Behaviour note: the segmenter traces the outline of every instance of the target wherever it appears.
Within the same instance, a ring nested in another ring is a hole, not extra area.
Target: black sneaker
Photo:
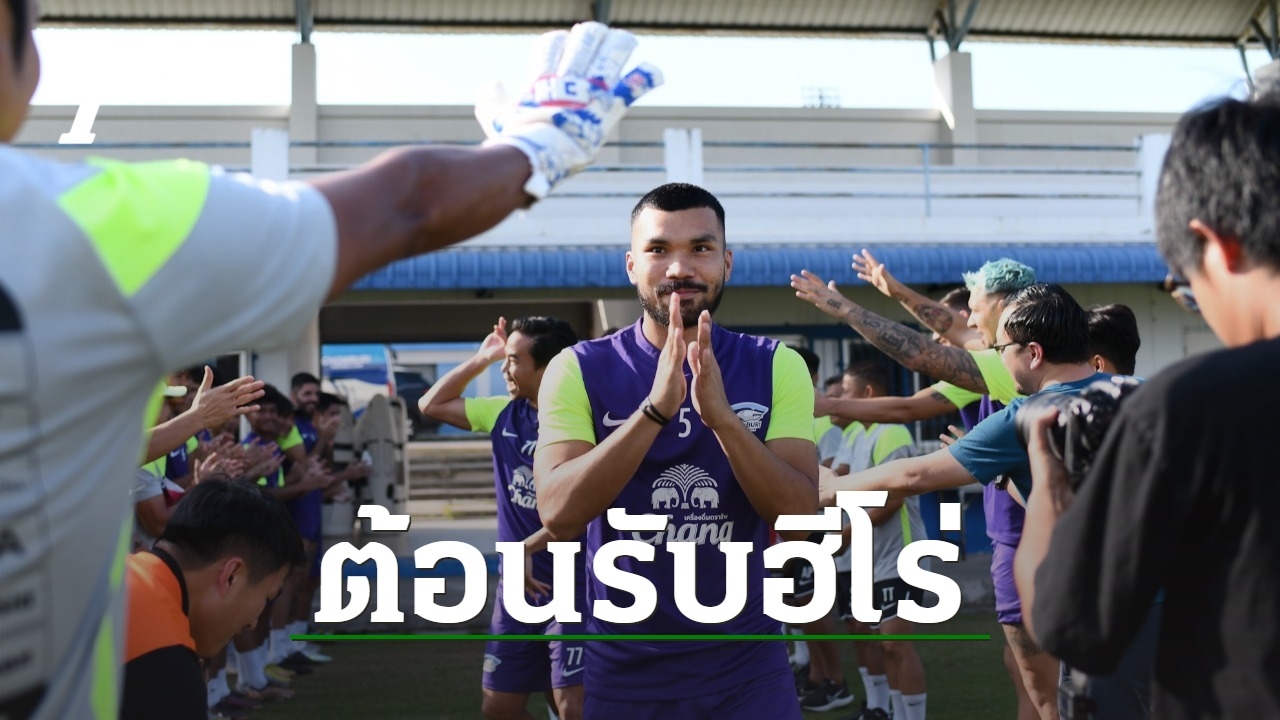
[[[299,652],[295,652],[276,664],[285,669],[289,670],[298,675],[310,675],[313,671],[311,666],[315,664]]]
[[[822,712],[849,705],[853,702],[854,698],[847,688],[847,684],[843,680],[838,684],[830,679],[826,679],[819,685],[814,687],[801,701],[802,708],[809,711]]]

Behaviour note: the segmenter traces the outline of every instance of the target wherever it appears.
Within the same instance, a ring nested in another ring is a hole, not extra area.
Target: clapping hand
[[[689,344],[687,350],[688,363],[693,374],[692,383],[692,404],[707,427],[714,430],[725,422],[738,420],[727,399],[722,376],[712,348],[711,339],[712,320],[709,312],[704,309],[699,318],[697,339]]]

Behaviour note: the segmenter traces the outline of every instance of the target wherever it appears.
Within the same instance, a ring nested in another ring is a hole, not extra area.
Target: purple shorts
[[[615,720],[620,717],[629,720],[701,720],[705,718],[768,718],[772,720],[801,720],[802,714],[796,694],[794,677],[789,670],[758,678],[719,692],[681,700],[642,702],[634,700],[610,700],[592,696],[588,687],[584,698],[583,720]]]
[[[286,505],[301,536],[305,539],[318,543],[322,536],[323,506],[323,492],[319,490],[313,490],[287,502]]]
[[[998,623],[1012,625],[1022,623],[1021,604],[1014,578],[1014,560],[1017,547],[1009,544],[992,541],[993,550],[991,562],[991,574],[994,588],[996,613]]]
[[[482,687],[493,691],[526,694],[583,684],[585,644],[581,641],[552,641],[490,641],[486,643],[483,666]],[[502,582],[499,581],[490,628],[490,634],[535,634],[552,635],[585,633],[585,623],[559,623],[553,619],[546,624],[532,625],[519,622],[507,615],[502,603]]]

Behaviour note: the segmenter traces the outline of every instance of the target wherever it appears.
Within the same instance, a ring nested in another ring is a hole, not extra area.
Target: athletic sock
[[[802,666],[810,663],[810,655],[806,642],[802,640],[794,640],[795,647],[794,656],[795,663]],[[793,626],[790,630],[792,635],[803,636],[803,631]]]
[[[277,664],[285,659],[290,653],[288,646],[288,630],[281,628],[271,628],[269,638],[269,647],[268,664]]]
[[[904,706],[901,692],[891,688],[889,692],[892,709],[892,716],[894,720],[905,720],[906,716],[906,711]]]
[[[902,702],[905,708],[905,720],[925,720],[926,714],[926,703],[927,693],[912,695],[901,695]]]
[[[308,645],[307,641],[301,640],[295,640],[290,636],[297,635],[302,635],[307,633],[307,625],[306,621],[292,621],[285,627],[286,631],[287,643],[290,651],[288,654],[295,652],[304,652]]]
[[[873,708],[878,708],[888,712],[890,711],[890,690],[886,674],[869,676],[872,689],[868,691],[868,707]]]
[[[250,688],[260,690],[268,684],[265,673],[266,661],[266,649],[263,645],[251,650],[239,651],[239,664],[240,670],[238,682],[238,686],[241,690]]]
[[[209,686],[212,693],[217,693],[210,705],[214,705],[221,701],[230,695],[230,690],[227,680],[227,674],[225,669],[218,672],[210,681]]]

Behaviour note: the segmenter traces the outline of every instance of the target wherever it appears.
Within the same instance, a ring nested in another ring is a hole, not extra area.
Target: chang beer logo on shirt
[[[721,502],[717,481],[703,469],[689,464],[682,464],[663,471],[652,483],[651,503],[654,511],[674,511],[668,513],[669,521],[666,529],[647,537],[638,532],[632,532],[633,539],[656,545],[673,541],[694,542],[698,544],[715,544],[732,539],[733,521],[727,520],[728,515],[718,511]],[[680,518],[679,525],[675,521],[676,516]]]
[[[768,413],[770,408],[753,402],[741,402],[732,405],[731,408],[749,431],[756,432],[760,430],[764,417]]]
[[[525,509],[536,510],[537,504],[533,472],[528,466],[522,465],[513,470],[511,480],[507,486],[509,497],[511,503]]]

